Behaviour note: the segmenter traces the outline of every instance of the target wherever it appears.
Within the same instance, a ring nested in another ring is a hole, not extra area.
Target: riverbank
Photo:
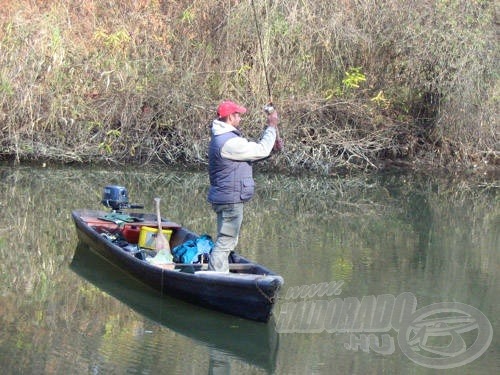
[[[210,125],[218,101],[228,97],[250,108],[242,126],[249,138],[258,138],[263,124],[262,106],[270,99],[264,74],[268,73],[273,101],[281,116],[281,133],[285,139],[285,151],[266,161],[264,169],[297,173],[308,171],[324,175],[397,167],[477,172],[496,170],[500,163],[498,136],[498,50],[495,31],[497,26],[494,1],[445,1],[430,5],[388,1],[382,8],[371,2],[292,1],[273,4],[255,1],[257,16],[254,20],[251,4],[243,0],[226,3],[179,1],[164,4],[154,1],[124,1],[112,8],[100,3],[55,1],[6,1],[0,12],[0,116],[1,132],[0,159],[22,162],[93,163],[133,164],[204,165]],[[256,27],[260,28],[263,46],[261,55]]]

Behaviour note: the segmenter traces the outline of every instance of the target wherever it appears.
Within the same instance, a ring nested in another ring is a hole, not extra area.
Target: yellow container
[[[155,244],[156,242],[156,236],[158,232],[158,228],[149,227],[145,226],[142,226],[140,231],[138,243],[139,247],[149,249],[156,250]],[[168,241],[169,241],[172,234],[172,229],[162,229],[162,232]]]

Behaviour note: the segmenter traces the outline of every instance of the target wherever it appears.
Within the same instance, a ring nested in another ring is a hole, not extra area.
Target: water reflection
[[[190,338],[210,347],[210,365],[218,367],[229,366],[228,356],[238,358],[248,363],[262,368],[271,373],[274,371],[278,346],[278,337],[273,323],[265,324],[253,322],[224,315],[190,305],[177,300],[162,296],[154,290],[133,279],[97,255],[83,244],[79,244],[75,251],[70,267],[76,273],[100,289],[128,306],[143,316],[164,326],[168,329]]]
[[[260,326],[168,299],[159,299],[155,293],[111,270],[95,272],[101,268],[78,249],[75,230],[70,219],[71,209],[100,207],[102,187],[109,184],[127,186],[131,202],[143,203],[151,211],[155,195],[162,197],[162,214],[200,233],[215,233],[215,220],[206,199],[207,177],[205,173],[165,170],[157,171],[127,168],[48,168],[0,166],[0,282],[0,361],[3,373],[159,373],[167,369],[172,373],[208,373],[209,369],[234,373],[385,373],[428,373],[404,356],[398,348],[389,356],[346,350],[341,336],[330,334],[279,334],[279,347],[271,326]],[[499,330],[500,260],[500,207],[496,185],[486,181],[462,181],[407,174],[390,174],[342,178],[324,178],[257,175],[257,195],[245,208],[245,219],[238,248],[243,254],[276,271],[285,278],[284,295],[290,287],[343,280],[341,298],[414,293],[420,307],[439,302],[454,301],[474,306],[489,318],[495,332]],[[498,366],[500,336],[495,334],[490,349],[478,359],[453,373],[489,374]]]

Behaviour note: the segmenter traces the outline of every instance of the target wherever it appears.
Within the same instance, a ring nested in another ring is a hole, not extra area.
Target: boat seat
[[[205,271],[195,271],[195,275],[201,278],[207,278],[211,279],[218,278],[223,279],[232,278],[252,280],[258,279],[275,278],[276,276],[263,275],[259,274],[238,273],[210,271]]]

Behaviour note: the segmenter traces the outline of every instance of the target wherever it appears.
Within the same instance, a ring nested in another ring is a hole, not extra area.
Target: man
[[[267,125],[261,138],[258,142],[252,142],[243,137],[239,129],[242,114],[246,113],[247,109],[231,101],[223,101],[218,107],[217,112],[218,118],[213,121],[211,129],[211,141],[209,147],[209,168],[210,188],[208,194],[208,199],[217,215],[217,238],[209,260],[209,270],[224,272],[229,272],[228,258],[231,251],[236,247],[243,218],[243,204],[251,199],[254,193],[254,182],[252,172],[252,162],[268,157],[273,149],[282,150],[282,141],[277,136],[278,131],[277,127],[279,120],[277,112],[273,111],[267,115]]]

